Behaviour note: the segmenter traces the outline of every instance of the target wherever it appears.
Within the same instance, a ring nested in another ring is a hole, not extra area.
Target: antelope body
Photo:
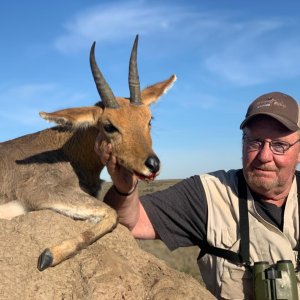
[[[153,85],[140,91],[136,62],[137,42],[136,38],[130,58],[129,77],[130,98],[115,97],[97,66],[94,55],[94,43],[91,49],[90,60],[93,75],[101,100],[95,106],[65,109],[51,113],[39,113],[44,119],[55,122],[58,126],[2,143],[0,143],[0,218],[9,219],[34,210],[50,209],[75,219],[88,220],[94,223],[89,230],[44,250],[38,260],[38,269],[42,271],[48,267],[56,265],[114,229],[117,224],[117,216],[115,211],[104,203],[97,199],[101,189],[101,181],[99,175],[104,167],[95,153],[94,148],[96,138],[100,132],[103,140],[98,140],[100,149],[107,143],[111,143],[113,147],[113,152],[119,163],[136,174],[140,179],[153,180],[158,173],[160,166],[159,160],[152,149],[150,130],[151,113],[149,105],[156,101],[172,84],[176,79],[175,74],[166,80]]]

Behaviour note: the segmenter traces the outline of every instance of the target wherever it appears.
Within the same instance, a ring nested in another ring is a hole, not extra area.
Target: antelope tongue
[[[157,175],[157,173],[151,173],[151,174],[147,176],[142,174],[135,171],[134,170],[134,174],[141,180],[146,181],[153,181]]]

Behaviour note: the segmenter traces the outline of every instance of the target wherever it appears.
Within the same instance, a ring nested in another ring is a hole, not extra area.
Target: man
[[[299,234],[299,224],[297,186],[295,173],[297,165],[300,161],[300,115],[298,103],[290,96],[277,92],[259,96],[249,107],[245,119],[240,126],[243,132],[243,170],[218,171],[188,178],[165,190],[139,198],[137,179],[131,172],[118,165],[117,158],[111,155],[111,144],[101,153],[96,144],[95,149],[103,163],[105,163],[114,185],[105,196],[105,201],[117,210],[120,222],[129,228],[134,236],[141,239],[152,239],[159,238],[172,250],[178,247],[197,245],[202,249],[198,262],[202,276],[208,288],[218,299],[253,299],[252,276],[250,270],[255,262],[266,261],[273,265],[280,260],[291,260],[296,268]]]

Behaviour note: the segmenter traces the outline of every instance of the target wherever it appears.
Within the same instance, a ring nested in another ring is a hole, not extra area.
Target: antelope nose
[[[157,173],[159,171],[160,167],[160,161],[158,157],[154,155],[155,156],[149,156],[145,162],[145,164],[149,170],[153,173]]]

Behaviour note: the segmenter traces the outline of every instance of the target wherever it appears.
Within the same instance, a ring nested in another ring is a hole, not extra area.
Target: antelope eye
[[[105,132],[109,133],[113,133],[118,131],[118,130],[115,126],[110,123],[106,124],[103,126],[103,127],[105,131]]]

